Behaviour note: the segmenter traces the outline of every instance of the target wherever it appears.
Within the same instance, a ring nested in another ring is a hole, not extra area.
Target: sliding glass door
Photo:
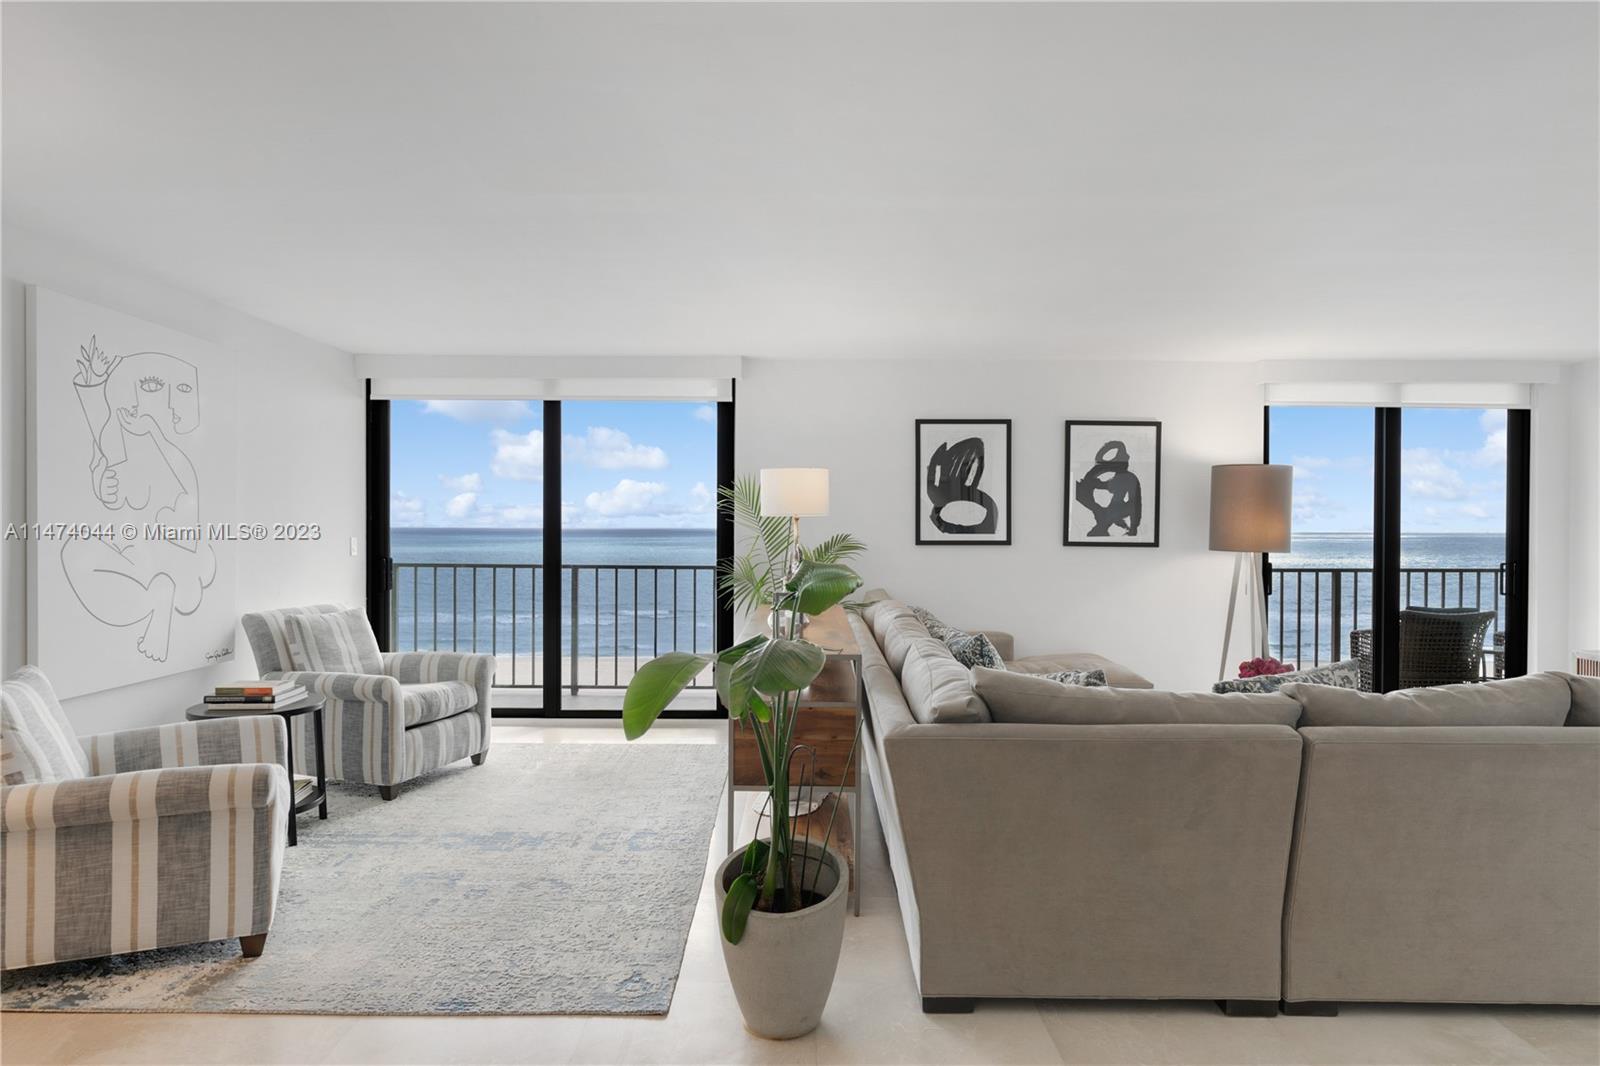
[[[368,528],[373,548],[385,556],[369,581],[369,610],[386,649],[484,652],[496,656],[496,714],[619,715],[623,692],[639,664],[669,649],[710,651],[729,625],[716,595],[718,484],[731,478],[731,404],[661,401],[371,401],[369,413],[369,506],[386,502]],[[699,716],[718,712],[709,676],[696,680],[669,712]]]
[[[1372,408],[1354,407],[1270,407],[1267,432],[1271,462],[1293,464],[1292,552],[1271,557],[1268,605],[1268,649],[1272,656],[1299,666],[1315,666],[1352,657],[1352,634],[1370,630],[1373,612],[1374,568],[1373,506],[1375,474]]]
[[[715,411],[710,405],[675,402],[568,401],[562,404],[561,623],[563,708],[568,712],[620,708],[620,696],[640,664],[666,651],[712,652],[715,641],[717,434]],[[678,710],[715,710],[716,698],[708,670],[677,701]]]
[[[1294,536],[1292,553],[1270,559],[1269,649],[1278,658],[1306,667],[1348,658],[1360,662],[1364,686],[1374,691],[1516,676],[1526,671],[1527,478],[1529,413],[1523,409],[1426,407],[1385,408],[1288,406],[1268,408],[1268,456],[1294,465]]]

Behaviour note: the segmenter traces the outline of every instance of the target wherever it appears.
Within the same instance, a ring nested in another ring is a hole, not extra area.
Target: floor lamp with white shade
[[[1212,467],[1209,549],[1236,553],[1219,669],[1219,680],[1226,679],[1230,645],[1242,575],[1250,616],[1252,656],[1265,656],[1267,633],[1266,609],[1260,553],[1289,551],[1291,547],[1292,491],[1293,466],[1278,464],[1225,464]]]

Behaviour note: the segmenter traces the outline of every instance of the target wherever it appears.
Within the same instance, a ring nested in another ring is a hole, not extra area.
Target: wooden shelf
[[[816,751],[816,784],[820,787],[849,787],[855,785],[857,760],[851,761],[848,779],[843,776],[856,729],[856,715],[853,707],[817,707],[803,706],[795,726],[794,744],[812,746]],[[751,727],[742,722],[732,724],[732,782],[735,787],[759,787],[764,785],[759,753]],[[797,760],[796,771],[801,768]]]

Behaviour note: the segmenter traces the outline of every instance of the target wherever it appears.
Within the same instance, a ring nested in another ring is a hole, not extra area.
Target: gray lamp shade
[[[1210,517],[1210,550],[1234,552],[1288,552],[1291,546],[1292,466],[1279,464],[1232,464],[1212,466]]]

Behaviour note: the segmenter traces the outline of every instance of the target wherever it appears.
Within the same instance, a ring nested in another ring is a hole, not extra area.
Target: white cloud
[[[689,510],[694,513],[703,513],[711,509],[716,495],[708,488],[704,482],[697,482],[691,489],[689,493],[690,505]]]
[[[1420,497],[1450,501],[1462,499],[1468,494],[1468,487],[1460,471],[1453,466],[1445,454],[1430,448],[1415,448],[1402,450],[1402,473],[1406,490]]]
[[[425,402],[424,409],[427,413],[441,414],[461,422],[512,422],[531,417],[533,412],[529,402],[518,400],[481,401],[472,400],[431,400]]]
[[[1480,465],[1489,466],[1503,466],[1506,460],[1507,424],[1507,411],[1491,409],[1484,411],[1480,418],[1480,425],[1485,434],[1485,440],[1474,460]]]
[[[660,447],[634,443],[626,432],[611,427],[588,427],[584,436],[563,435],[563,458],[600,469],[661,469],[668,465],[668,456]]]
[[[477,500],[477,494],[473,492],[463,492],[449,499],[445,507],[446,513],[449,517],[458,519],[467,516],[472,510]]]
[[[483,481],[480,474],[474,472],[457,476],[440,475],[439,480],[446,488],[459,493],[476,493],[482,491]]]
[[[713,405],[705,404],[694,407],[693,416],[696,420],[706,423],[714,423],[716,420],[716,410]]]
[[[391,497],[390,506],[391,524],[399,526],[414,526],[422,524],[425,518],[425,506],[423,501],[396,490]]]
[[[497,427],[490,435],[496,449],[491,465],[492,472],[497,476],[515,480],[542,481],[543,467],[543,446],[542,431],[536,429],[523,434],[514,433]]]
[[[624,478],[612,489],[590,493],[585,499],[585,506],[587,510],[601,516],[610,517],[641,514],[650,511],[659,499],[667,493],[667,486],[658,482],[642,482]]]

